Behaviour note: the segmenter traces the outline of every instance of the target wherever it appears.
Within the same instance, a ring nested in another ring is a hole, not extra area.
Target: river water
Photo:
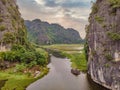
[[[87,75],[83,73],[82,73],[78,76],[76,76],[72,74],[71,73],[71,66],[70,66],[71,64],[69,60],[67,59],[55,58],[57,57],[52,56],[51,59],[51,63],[47,66],[50,68],[50,72],[43,78],[35,82],[29,86],[28,86],[26,90],[108,90],[106,89],[105,89],[96,84],[95,84],[92,82],[88,82]]]

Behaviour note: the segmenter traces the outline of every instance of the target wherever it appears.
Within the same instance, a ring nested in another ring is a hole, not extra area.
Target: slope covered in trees
[[[76,43],[81,43],[83,41],[80,36],[78,32],[75,30],[71,28],[66,29],[58,24],[50,24],[46,22],[42,22],[42,21],[38,19],[34,19],[36,20],[30,21],[26,20],[25,22],[26,28],[27,26],[28,35],[28,39],[33,42],[39,44],[65,44],[63,43],[67,44],[65,43],[69,44]]]

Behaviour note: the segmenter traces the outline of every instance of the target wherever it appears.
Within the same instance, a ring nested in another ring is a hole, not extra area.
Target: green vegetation
[[[4,19],[0,18],[0,22],[3,22],[3,20]]]
[[[114,59],[113,58],[111,55],[112,54],[106,53],[105,54],[106,59],[110,61]]]
[[[108,64],[107,62],[105,65],[106,68],[109,68],[110,66],[109,62]]]
[[[6,0],[1,0],[4,5],[6,4]]]
[[[118,33],[111,32],[107,32],[108,37],[109,37],[113,40],[120,40],[120,34]]]
[[[0,43],[0,81],[4,80],[5,81],[4,85],[0,85],[2,88],[0,86],[0,90],[24,90],[29,84],[42,77],[46,74],[48,73],[49,69],[46,67],[48,63],[48,53],[45,51],[39,48],[36,49],[27,39],[27,33],[26,28],[25,28],[23,19],[21,19],[20,13],[19,13],[17,5],[14,4],[17,3],[12,0],[1,0],[2,7],[0,8],[3,9],[4,9],[5,13],[1,13],[0,18],[0,22],[4,23],[3,26],[1,23],[0,27],[1,38]],[[5,23],[3,19],[7,19],[7,21]],[[9,26],[6,24],[9,23]]]
[[[79,53],[67,54],[66,52],[66,56],[70,59],[71,59],[72,65],[71,64],[72,68],[78,69],[85,72],[87,71],[87,62],[84,51],[81,52],[83,53]]]
[[[1,69],[5,68],[6,68],[0,72],[0,80],[8,80],[5,83],[4,88],[3,86],[2,90],[24,90],[29,84],[42,77],[48,73],[48,68],[46,68],[47,62],[48,64],[47,58],[48,60],[48,53],[42,49],[38,48],[37,49],[33,51],[34,50],[26,50],[23,46],[19,45],[13,45],[13,48],[12,46],[11,51],[1,52],[0,53],[0,61],[1,63],[6,61],[10,62],[10,66],[12,66],[8,68],[10,69],[7,69],[6,67],[8,66],[4,65],[1,65],[0,63],[0,67]],[[35,76],[35,71],[40,71],[40,75],[35,78],[36,74]],[[14,64],[15,66],[12,65]]]
[[[120,0],[109,0],[110,4],[112,7],[113,8],[120,8]]]
[[[32,51],[31,49],[30,51],[26,50],[23,46],[15,44],[15,46],[14,44],[11,50],[12,51],[0,52],[0,56],[1,60],[13,62],[18,62],[22,63],[29,64],[33,63],[33,60],[36,64],[37,65],[42,65],[43,66],[47,64],[47,59],[48,55],[45,51],[43,52],[44,51],[39,49]]]
[[[39,77],[35,78],[31,75],[30,77],[30,73],[26,73],[26,74],[20,72],[16,72],[15,74],[14,69],[16,68],[9,69],[5,71],[1,71],[0,74],[0,80],[6,80],[5,84],[2,88],[1,90],[25,90],[26,87],[30,84],[38,79],[42,78],[42,77],[48,73],[49,69],[45,67],[44,68],[42,67],[40,68],[41,72],[40,70],[41,73],[40,73]]]
[[[72,64],[71,63],[72,68],[74,68],[78,69],[82,71],[86,71],[87,69],[87,62],[84,50],[83,49],[84,46],[80,44],[69,44],[71,45],[65,44],[60,44],[56,45],[42,46],[45,48],[50,48],[48,49],[59,51],[59,55],[60,53],[62,57],[65,56],[69,58],[71,60]]]
[[[4,32],[3,41],[6,43],[13,43],[15,39],[14,35],[12,35],[14,34],[10,32],[6,32],[5,34]]]
[[[95,20],[100,24],[102,24],[104,20],[103,17],[97,16],[95,16]]]
[[[92,13],[95,14],[98,12],[98,5],[97,7],[96,3],[93,3],[92,9]]]
[[[120,9],[120,0],[108,0],[110,4],[111,8],[112,7],[110,11],[111,16],[112,15],[116,15],[116,12],[119,7]]]
[[[0,31],[4,31],[6,28],[4,25],[0,25]]]

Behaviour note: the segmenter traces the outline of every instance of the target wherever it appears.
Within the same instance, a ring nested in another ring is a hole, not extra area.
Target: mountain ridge
[[[41,19],[36,19],[31,21],[29,20],[25,20],[25,24],[27,28],[28,34],[28,39],[33,42],[39,44],[65,44],[63,43],[67,44],[78,43],[84,42],[83,41],[80,36],[79,34],[80,33],[75,30],[71,28],[69,28],[65,29],[64,27],[60,25],[55,23],[51,23],[51,24],[47,22],[43,21],[39,20]],[[33,37],[37,38],[33,40],[32,39]]]

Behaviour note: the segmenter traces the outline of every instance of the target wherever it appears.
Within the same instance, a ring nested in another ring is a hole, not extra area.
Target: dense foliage
[[[108,37],[113,40],[120,40],[120,34],[119,33],[111,32],[107,32]]]
[[[32,66],[31,64],[33,64],[33,66],[36,65],[42,65],[43,66],[47,64],[47,60],[48,54],[44,52],[41,52],[41,50],[27,50],[21,45],[13,45],[13,46],[10,51],[2,52],[0,52],[0,59],[6,61],[14,62],[18,62],[28,64]]]

